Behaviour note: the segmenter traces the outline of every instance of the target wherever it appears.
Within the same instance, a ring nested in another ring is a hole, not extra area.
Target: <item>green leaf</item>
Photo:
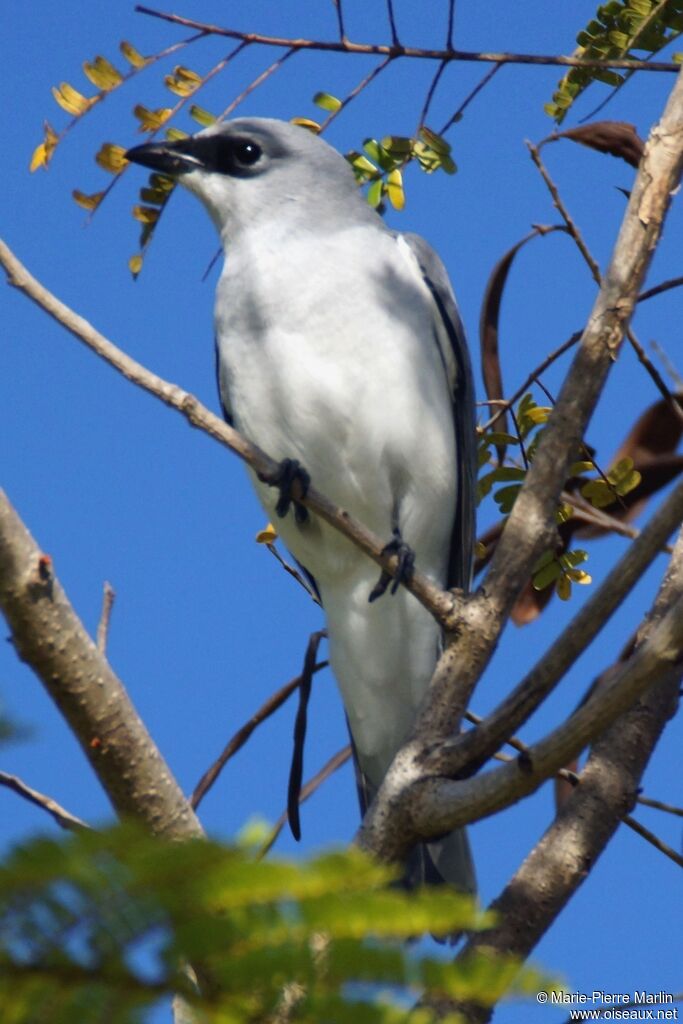
[[[96,161],[101,168],[113,174],[118,174],[124,169],[128,162],[125,157],[125,148],[116,144],[104,143],[96,155]]]
[[[78,190],[72,190],[72,196],[75,202],[82,208],[90,212],[94,211],[103,199],[105,192],[101,191],[88,195]]]
[[[314,95],[313,100],[314,104],[323,109],[331,113],[336,113],[342,106],[342,101],[336,97],[326,92],[318,92]]]
[[[123,75],[105,58],[98,55],[93,62],[84,61],[83,69],[86,76],[97,88],[104,92],[108,92],[120,85],[123,81]]]
[[[144,57],[132,44],[126,41],[122,41],[119,45],[119,48],[122,54],[129,63],[136,69],[140,69],[146,65],[148,61],[148,58]]]
[[[450,155],[452,147],[443,137],[425,126],[420,129],[420,137],[430,148],[443,157]]]
[[[497,503],[502,514],[508,514],[510,513],[521,488],[519,483],[514,485],[509,485],[503,488],[494,493],[494,498]]]
[[[194,104],[190,106],[189,113],[194,120],[203,127],[208,127],[216,123],[217,119],[216,115],[213,114],[201,107]]]
[[[199,88],[203,81],[202,77],[197,73],[186,67],[179,65],[173,69],[172,74],[164,76],[164,82],[167,88],[174,94],[182,98],[189,96]]]
[[[62,82],[58,87],[52,87],[52,94],[55,100],[66,112],[78,117],[87,112],[92,106],[97,101],[98,97],[94,97],[88,98],[66,82]]]
[[[405,195],[403,187],[402,172],[398,169],[394,169],[387,175],[386,193],[393,208],[399,211],[403,210],[405,206]]]
[[[137,104],[133,109],[134,116],[140,121],[140,127],[142,131],[154,132],[159,130],[172,114],[172,108],[160,108],[153,110],[147,108],[141,104]]]
[[[384,188],[384,182],[380,179],[379,179],[370,185],[367,195],[367,200],[370,205],[375,208],[379,206],[382,200]]]
[[[535,590],[540,591],[556,581],[562,574],[562,569],[551,551],[551,560],[542,568],[537,571],[532,577],[532,584]]]

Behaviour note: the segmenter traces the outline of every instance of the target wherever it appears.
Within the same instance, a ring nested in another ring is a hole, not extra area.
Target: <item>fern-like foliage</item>
[[[391,1024],[408,1019],[407,1009],[424,992],[491,1003],[510,986],[520,966],[511,960],[475,959],[462,969],[447,961],[411,954],[404,940],[428,930],[443,934],[456,929],[480,928],[487,923],[470,900],[444,888],[411,893],[390,885],[394,873],[356,851],[323,854],[306,861],[257,861],[247,848],[207,842],[165,843],[127,825],[105,833],[85,832],[61,840],[37,839],[17,849],[0,868],[0,1001],[3,1024],[105,1024],[141,1024],[159,1001],[178,993],[194,1006],[205,1024],[268,1020],[286,998],[295,1004],[290,1019],[315,1024],[326,1020]],[[538,973],[525,969],[514,985],[535,992],[540,984]],[[409,1020],[425,1023],[433,1018],[425,1009]]]
[[[652,57],[683,33],[683,0],[611,0],[597,8],[595,17],[577,36],[578,47],[572,56],[594,60]],[[622,85],[628,74],[616,70],[573,67],[560,81],[551,102],[545,105],[546,112],[560,125],[574,101],[593,82],[598,81],[616,88]]]

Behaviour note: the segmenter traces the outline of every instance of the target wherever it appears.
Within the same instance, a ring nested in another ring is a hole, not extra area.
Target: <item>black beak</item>
[[[133,162],[170,176],[177,176],[195,169],[203,167],[203,162],[190,152],[188,144],[192,139],[170,142],[148,143],[129,149],[125,155],[126,159]]]

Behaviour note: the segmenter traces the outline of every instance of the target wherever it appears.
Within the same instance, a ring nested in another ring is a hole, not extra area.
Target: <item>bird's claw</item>
[[[294,512],[297,523],[304,523],[308,518],[307,509],[292,496],[292,488],[295,482],[299,484],[300,498],[305,498],[310,484],[310,475],[300,464],[298,460],[286,458],[280,462],[277,472],[268,482],[279,489],[279,497],[275,509],[278,516],[282,518],[287,515],[291,505],[294,504]]]
[[[382,555],[395,554],[398,558],[398,566],[392,582],[392,576],[386,570],[382,570],[380,577],[369,596],[369,604],[383,596],[391,583],[390,593],[394,595],[401,583],[410,580],[414,572],[415,555],[412,549],[403,540],[399,529],[395,528],[393,532],[393,538],[382,550]]]

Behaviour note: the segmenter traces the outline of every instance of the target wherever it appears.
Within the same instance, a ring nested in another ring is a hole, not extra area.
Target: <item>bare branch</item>
[[[106,652],[111,614],[116,595],[110,583],[105,581],[103,589],[103,600],[101,614],[97,630],[97,647],[99,652],[104,656]]]
[[[558,189],[542,161],[540,155],[539,148],[527,140],[526,144],[533,161],[542,177],[552,197],[554,206],[560,213],[567,227],[568,232],[574,240],[585,261],[589,268],[596,283],[600,286],[602,282],[601,273],[584,240],[577,225],[571,216],[559,193]]]
[[[392,38],[392,43],[394,47],[399,47],[400,45],[396,24],[395,14],[393,4],[393,0],[386,0],[387,9],[387,13],[389,21]]]
[[[668,804],[661,801],[650,798],[643,795],[640,795],[637,800],[638,803],[642,805],[681,817],[683,817],[683,808]]]
[[[2,771],[0,775],[0,785],[7,787],[31,803],[46,811],[61,828],[71,831],[75,831],[91,828],[85,822],[65,809],[53,799],[30,787],[18,777]]]
[[[428,89],[422,109],[419,116],[416,135],[425,124],[437,86],[447,66],[447,62],[443,61],[438,65],[437,70]]]
[[[452,50],[453,48],[454,31],[455,9],[455,0],[448,0],[448,17],[446,41],[447,49]]]
[[[676,851],[630,815],[627,815],[621,820],[630,828],[680,867],[683,867],[683,856]]]
[[[199,402],[196,398],[176,385],[164,380],[127,355],[76,313],[58,299],[34,278],[0,239],[0,262],[6,270],[8,282],[21,291],[125,377],[183,415],[191,425],[200,429],[232,451],[248,464],[263,482],[272,483],[277,479],[279,466],[276,462]],[[382,554],[387,540],[377,537],[349,515],[345,510],[335,505],[311,486],[305,496],[296,495],[296,500],[310,509],[344,535],[381,567],[393,576],[398,568],[398,556]],[[451,614],[455,601],[453,595],[443,591],[421,572],[415,571],[411,579],[402,583],[441,623]]]
[[[560,196],[559,191],[541,160],[539,150],[532,143],[527,143],[531,156],[550,192],[555,206],[561,214],[566,224],[569,233],[574,240],[596,283],[601,286],[602,277],[597,263],[590,252],[577,226]],[[671,393],[658,371],[649,358],[635,335],[632,326],[628,325],[626,332],[629,341],[641,362],[662,395],[670,404],[677,416],[683,421],[683,410],[677,400]],[[640,295],[636,301],[643,301]]]
[[[638,297],[638,302],[642,302],[677,287],[683,286],[683,275],[663,282],[641,293]]]
[[[347,95],[343,100],[338,108],[330,113],[320,126],[321,134],[337,116],[391,63],[393,58],[389,56],[382,61],[371,70]]]
[[[332,0],[336,10],[337,16],[339,36],[341,42],[343,42],[347,39],[345,30],[342,6],[342,0]]]
[[[2,491],[0,491],[0,605],[10,628],[16,653],[32,668],[66,720],[118,814],[142,821],[153,832],[177,838],[202,835],[202,828],[134,708],[124,688],[83,627],[56,578],[50,559],[42,554]]]
[[[461,118],[465,110],[474,99],[485,87],[500,69],[504,65],[498,62],[495,66],[488,70],[477,85],[473,88],[453,114],[441,129],[440,134],[444,135],[449,128],[457,121]]]
[[[205,34],[223,36],[262,45],[329,52],[340,52],[353,54],[380,55],[418,59],[496,63],[507,63],[552,66],[619,69],[677,73],[681,67],[673,62],[660,62],[617,58],[600,60],[591,60],[568,56],[478,52],[449,49],[427,49],[405,46],[397,43],[391,45],[354,43],[348,40],[330,41],[267,36],[259,33],[247,33],[156,10],[143,5],[136,5],[136,11],[168,22],[196,29]]]
[[[483,425],[481,429],[485,431],[489,430],[493,425],[528,389],[546,369],[566,352],[581,340],[582,332],[578,331],[549,354],[528,376],[522,385],[518,387],[511,397],[500,402],[500,408]]]
[[[286,572],[293,577],[315,603],[319,605],[322,603],[310,584],[298,570],[284,559],[278,550],[275,544],[271,542],[266,542],[265,547],[275,558]]]
[[[275,60],[248,85],[222,112],[219,117],[219,121],[227,117],[257,88],[273,74],[296,52],[296,48],[290,48],[283,56]]]
[[[500,922],[491,930],[472,937],[455,961],[465,963],[480,947],[526,958],[587,875],[587,868],[593,864],[611,838],[623,817],[632,808],[643,771],[667,721],[673,713],[677,702],[681,668],[679,664],[653,684],[640,700],[595,744],[581,777],[581,783],[563,805],[555,821],[491,907]],[[683,541],[680,537],[668,571],[659,593],[648,628],[653,636],[680,603],[683,592]],[[492,1009],[470,1004],[456,1007],[470,1024],[481,1024],[490,1018]],[[457,1009],[453,1003],[437,1007],[440,1013]],[[649,640],[640,638],[644,647]]]

